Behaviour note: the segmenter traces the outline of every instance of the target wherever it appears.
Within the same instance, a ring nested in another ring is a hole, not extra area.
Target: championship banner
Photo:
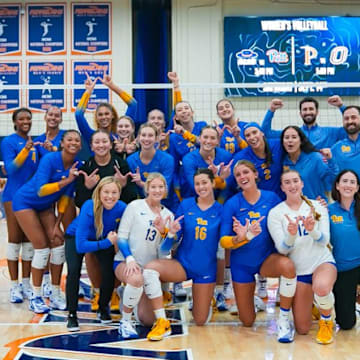
[[[65,43],[66,36],[65,31],[65,4],[39,5],[40,4],[35,5],[27,4],[27,55],[48,54],[66,54]]]
[[[21,31],[20,24],[20,13],[21,5],[13,4],[8,6],[4,4],[0,6],[0,55],[21,55],[20,40],[20,35]]]
[[[80,3],[76,4],[72,3],[72,54],[111,54],[111,3],[94,3],[88,4]]]
[[[16,86],[20,85],[20,80],[21,76],[20,69],[20,63],[18,62],[7,61],[6,63],[0,63],[0,112],[9,112],[16,108],[20,107],[20,89],[5,89],[3,85],[12,85]]]
[[[64,88],[60,89],[56,89],[52,88],[52,85],[61,85],[64,87],[66,75],[65,72],[65,62],[29,62],[27,67],[28,71],[28,85],[41,85],[41,89],[28,89],[28,107],[35,110],[45,111],[52,106],[56,106],[66,111],[65,104],[65,92]]]
[[[323,95],[328,96],[336,94],[343,95],[359,95],[360,89],[352,86],[330,87],[331,83],[360,83],[360,17],[334,17],[225,17],[224,24],[224,72],[225,82],[232,83],[266,83],[265,88],[226,88],[226,96],[254,96],[263,95],[274,96],[274,94],[287,95]],[[284,87],[270,83],[279,82],[284,83]],[[290,86],[297,83],[301,83],[294,87]]]

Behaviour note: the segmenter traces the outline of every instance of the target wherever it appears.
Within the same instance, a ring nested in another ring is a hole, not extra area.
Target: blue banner
[[[20,107],[20,89],[5,89],[4,86],[9,85],[20,85],[20,62],[11,62],[9,61],[5,63],[0,63],[0,112],[7,112]]]
[[[111,54],[111,15],[110,17],[111,7],[109,3],[102,3],[100,4],[92,3],[90,4],[73,4],[73,31],[72,54]]]
[[[86,74],[88,74],[93,80],[97,77],[103,78],[104,73],[111,74],[110,69],[110,61],[80,61],[82,62],[74,61],[73,64],[73,81],[75,85],[84,85],[85,81],[87,78]],[[89,100],[87,108],[89,110],[95,110],[98,104],[105,102],[110,102],[110,96],[108,88],[97,88],[101,83],[99,79],[94,89]],[[85,90],[85,86],[84,89],[74,89],[73,94],[72,106],[74,111],[77,106]]]
[[[324,84],[339,82],[349,83],[354,82],[360,82],[360,17],[318,17],[314,18],[278,17],[225,17],[224,24],[224,66],[225,82],[236,83],[268,83],[265,88],[226,89],[227,96],[288,95],[297,95],[312,94],[329,96],[334,94],[345,95],[359,95],[360,88],[343,87],[339,88],[324,88]],[[283,89],[270,83],[273,82],[284,82],[290,84]],[[303,83],[293,88],[289,85],[297,82]],[[315,86],[306,85],[306,82],[316,82]]]
[[[20,5],[12,5],[8,6],[4,5],[0,5],[0,55],[21,55],[20,42]]]
[[[27,54],[65,54],[65,5],[59,4],[54,5],[27,5],[27,40]]]
[[[28,106],[32,109],[43,111],[45,111],[53,105],[65,110],[65,96],[64,89],[53,89],[51,85],[64,85],[65,75],[65,62],[28,62],[28,85],[41,85],[41,89],[29,89],[28,94]]]

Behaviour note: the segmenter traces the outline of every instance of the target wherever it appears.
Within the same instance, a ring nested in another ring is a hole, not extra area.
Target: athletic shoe
[[[317,343],[322,344],[329,344],[333,342],[333,321],[331,320],[324,320],[320,319],[319,322],[319,329],[317,333],[316,339]]]
[[[20,290],[22,293],[24,299],[30,300],[32,298],[33,294],[33,290],[31,286],[32,285],[26,286],[22,284],[19,284]]]
[[[104,311],[99,310],[97,313],[97,316],[99,320],[100,320],[102,324],[107,324],[112,323],[112,319],[108,311],[106,310],[102,310]]]
[[[278,319],[277,324],[277,338],[280,343],[288,343],[293,342],[295,333],[294,327],[293,326],[289,319],[285,320],[286,319]]]
[[[42,287],[42,297],[46,298],[50,298],[52,291],[51,283],[46,281],[45,283],[43,280]]]
[[[29,304],[29,310],[39,314],[48,313],[50,309],[45,303],[42,297],[40,296],[34,296],[30,299]]]
[[[22,303],[23,301],[23,294],[22,294],[20,286],[17,284],[10,288],[10,302],[13,303]]]
[[[172,296],[171,292],[167,291],[163,291],[163,301],[164,307],[171,305],[173,300],[172,297]]]
[[[236,304],[234,304],[229,307],[229,311],[231,315],[238,315],[238,309]]]
[[[267,293],[267,281],[266,279],[264,280],[258,281],[258,286],[257,295],[261,298],[266,298],[268,296]]]
[[[119,325],[118,332],[123,339],[134,339],[139,338],[139,336],[136,330],[131,321],[124,320],[120,320]]]
[[[161,340],[165,337],[170,335],[171,334],[171,330],[170,321],[166,319],[162,318],[158,318],[160,319],[157,319],[151,330],[147,335],[147,339],[153,341],[157,341]]]
[[[99,309],[99,299],[100,295],[97,291],[96,293],[94,293],[92,298],[91,301],[91,311],[93,312],[97,312]]]
[[[266,309],[266,305],[260,297],[256,295],[254,295],[254,300],[255,312],[265,311]]]
[[[234,298],[234,295],[232,283],[226,283],[228,284],[224,284],[224,289],[223,293],[225,297],[225,299],[229,300]]]
[[[64,297],[59,290],[58,294],[56,294],[52,293],[50,296],[50,308],[54,310],[65,310],[66,308],[66,301]]]
[[[176,297],[186,297],[187,295],[186,289],[184,289],[182,283],[175,283],[174,286],[174,293]]]
[[[226,311],[228,310],[228,306],[227,306],[225,297],[223,293],[224,292],[218,292],[216,295],[216,306],[217,310],[221,312]]]
[[[67,320],[67,330],[71,332],[78,331],[80,330],[79,323],[78,325],[78,320],[76,314],[69,314]]]
[[[110,311],[113,312],[119,312],[119,302],[120,300],[116,290],[114,290],[112,294],[111,300],[110,303]]]

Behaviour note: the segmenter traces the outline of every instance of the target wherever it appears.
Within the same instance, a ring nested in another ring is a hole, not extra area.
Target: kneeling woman
[[[101,274],[101,280],[99,306],[99,310],[98,315],[102,323],[111,323],[111,318],[108,312],[108,306],[112,293],[114,285],[113,258],[115,253],[113,245],[117,243],[117,235],[116,231],[121,217],[126,207],[125,203],[119,200],[121,192],[121,188],[120,181],[111,175],[103,178],[98,184],[93,192],[92,199],[85,202],[82,207],[79,215],[71,224],[66,232],[66,241],[65,245],[66,259],[68,266],[68,274],[66,286],[66,291],[67,305],[69,312],[67,327],[69,331],[75,331],[79,329],[76,313],[78,302],[79,281],[84,253],[94,252],[99,262]]]
[[[75,187],[74,180],[78,174],[76,157],[81,148],[81,141],[80,134],[75,130],[68,130],[64,134],[60,144],[62,150],[46,154],[42,159],[36,172],[29,182],[22,186],[16,193],[13,199],[13,208],[16,218],[24,233],[31,242],[34,248],[34,256],[32,262],[33,295],[29,304],[29,308],[36,313],[48,312],[49,308],[44,302],[41,296],[41,288],[43,273],[50,257],[50,267],[52,279],[52,293],[50,299],[50,308],[64,310],[66,306],[65,302],[60,293],[60,283],[62,267],[65,259],[64,252],[64,242],[63,233],[59,226],[65,211],[73,195]],[[54,205],[58,201],[58,218],[55,214]]]
[[[160,340],[171,333],[170,322],[166,319],[162,296],[160,279],[163,282],[181,282],[189,279],[193,280],[192,290],[193,296],[193,317],[197,325],[203,325],[211,315],[211,302],[216,281],[216,268],[222,205],[215,201],[214,194],[215,177],[211,169],[201,168],[196,171],[194,178],[194,186],[197,198],[188,198],[182,201],[177,211],[177,219],[170,224],[169,230],[166,241],[160,246],[163,250],[171,248],[173,238],[176,232],[180,244],[173,259],[161,259],[155,260],[146,265],[143,273],[145,282],[145,293],[151,300],[157,321],[148,336],[148,340]]]
[[[234,176],[238,185],[242,190],[227,201],[224,206],[221,230],[221,245],[225,248],[231,249],[231,270],[236,301],[240,319],[244,326],[252,326],[255,320],[254,296],[255,286],[255,273],[265,277],[280,277],[280,313],[278,323],[278,342],[293,342],[294,331],[289,319],[289,314],[292,301],[296,288],[295,268],[291,260],[284,256],[277,254],[266,225],[266,219],[271,208],[280,202],[279,196],[272,192],[258,189],[256,182],[259,176],[253,163],[246,160],[239,160],[234,167]]]
[[[123,215],[118,232],[118,245],[120,252],[116,253],[114,265],[115,274],[118,279],[126,284],[122,298],[123,302],[122,318],[119,327],[119,334],[124,338],[135,338],[139,336],[132,324],[131,319],[133,310],[137,305],[137,315],[140,321],[146,325],[151,325],[155,319],[151,310],[151,305],[146,296],[142,296],[143,292],[144,279],[142,272],[142,268],[151,261],[159,257],[159,246],[166,234],[163,230],[163,219],[170,222],[173,218],[173,214],[165,207],[161,205],[161,200],[167,196],[167,184],[164,176],[159,173],[150,173],[145,181],[144,188],[147,198],[135,200],[128,205]],[[162,256],[168,256],[169,251]]]
[[[332,342],[333,323],[331,319],[331,313],[334,303],[334,297],[332,291],[337,274],[334,259],[328,247],[329,239],[329,220],[327,209],[314,200],[307,199],[302,193],[304,185],[299,173],[295,170],[288,170],[281,175],[281,188],[287,199],[271,210],[268,217],[268,224],[269,230],[279,252],[290,257],[296,267],[297,285],[293,307],[293,313],[296,331],[300,334],[307,334],[312,324],[312,305],[314,296],[319,307],[321,318],[319,322],[319,330],[316,337],[316,341],[321,344],[327,344]]]

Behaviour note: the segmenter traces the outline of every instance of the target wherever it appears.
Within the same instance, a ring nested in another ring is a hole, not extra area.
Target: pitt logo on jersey
[[[341,150],[344,154],[346,152],[350,152],[351,150],[350,146],[343,145],[341,146]]]
[[[331,216],[331,219],[334,224],[343,223],[343,218],[342,216],[338,216],[334,214],[334,215]]]
[[[258,212],[250,211],[248,214],[251,219],[254,218],[260,218],[260,213]]]
[[[198,225],[206,226],[208,225],[208,221],[203,219],[201,217],[196,219]]]
[[[234,140],[234,137],[232,137],[226,136],[225,138],[226,142],[231,143],[229,142],[234,142],[235,138]]]
[[[147,178],[149,173],[148,172],[144,172],[143,175],[146,180]]]

